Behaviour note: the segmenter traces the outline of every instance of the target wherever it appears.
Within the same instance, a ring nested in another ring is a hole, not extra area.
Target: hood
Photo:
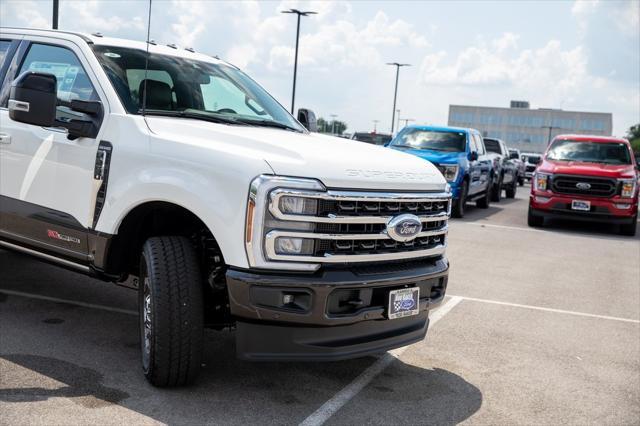
[[[549,160],[545,160],[537,169],[542,172],[557,174],[582,175],[590,176],[616,178],[631,178],[635,176],[635,170],[633,165],[615,165],[598,163],[557,161]]]
[[[262,159],[267,162],[275,174],[285,176],[305,177],[319,179],[327,188],[429,191],[443,191],[447,184],[438,170],[431,164],[404,153],[365,143],[313,133],[305,134],[280,129],[252,126],[241,126],[220,124],[191,119],[147,116],[146,121],[152,133],[165,140],[206,148],[212,151],[241,152],[243,156]]]
[[[464,158],[466,154],[465,152],[450,152],[427,150],[412,149],[396,148],[391,148],[394,150],[405,153],[413,155],[433,163],[440,164],[458,164],[461,157]]]

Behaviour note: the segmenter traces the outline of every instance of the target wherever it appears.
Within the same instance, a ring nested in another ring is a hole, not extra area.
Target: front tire
[[[139,295],[140,331],[143,371],[147,380],[154,386],[165,387],[186,385],[194,381],[200,370],[203,347],[203,299],[200,270],[195,250],[188,239],[183,237],[152,237],[144,243],[141,259]]]
[[[503,177],[501,177],[493,186],[492,192],[491,195],[491,201],[496,202],[500,202],[502,197],[502,191]]]
[[[514,179],[511,185],[506,190],[506,197],[511,199],[515,198],[517,190],[518,184],[517,180]]]
[[[465,211],[465,207],[468,190],[468,181],[464,180],[460,189],[460,194],[459,198],[454,200],[452,207],[452,216],[456,218],[460,218],[464,217]]]
[[[536,215],[531,207],[529,207],[528,212],[528,226],[531,227],[542,227],[544,224],[544,218],[541,216]]]
[[[485,209],[489,208],[492,197],[492,192],[493,184],[488,184],[486,190],[485,195],[481,198],[476,201],[476,207],[481,208]]]
[[[627,236],[631,236],[631,237],[636,235],[637,225],[638,216],[637,215],[632,218],[632,222],[628,224],[626,224],[620,225],[620,229],[619,230],[621,235]]]

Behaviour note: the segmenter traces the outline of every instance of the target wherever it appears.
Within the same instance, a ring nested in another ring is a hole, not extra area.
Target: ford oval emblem
[[[592,187],[591,186],[589,183],[585,182],[578,182],[577,184],[576,182],[576,187],[581,190],[588,190]]]
[[[391,239],[401,242],[407,242],[415,239],[422,230],[422,223],[418,216],[411,214],[403,214],[391,218],[387,223],[386,228],[386,232]]]

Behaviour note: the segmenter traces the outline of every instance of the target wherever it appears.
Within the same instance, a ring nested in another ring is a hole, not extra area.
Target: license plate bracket
[[[419,287],[412,287],[410,288],[406,288],[389,291],[389,302],[387,314],[389,319],[396,319],[419,314],[419,309],[420,291]]]
[[[572,200],[571,207],[572,210],[583,211],[590,211],[591,209],[590,201],[578,200]]]

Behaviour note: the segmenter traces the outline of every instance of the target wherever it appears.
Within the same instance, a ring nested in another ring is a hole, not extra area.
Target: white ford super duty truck
[[[204,328],[235,329],[238,357],[248,360],[336,360],[367,355],[422,340],[428,328],[428,311],[444,299],[449,267],[445,255],[451,198],[444,178],[432,164],[411,155],[362,143],[309,133],[304,113],[298,121],[257,84],[235,66],[189,49],[66,32],[3,28],[0,37],[0,247],[19,252],[102,279],[138,289],[142,364],[145,377],[156,386],[184,385],[195,378],[201,365]]]

